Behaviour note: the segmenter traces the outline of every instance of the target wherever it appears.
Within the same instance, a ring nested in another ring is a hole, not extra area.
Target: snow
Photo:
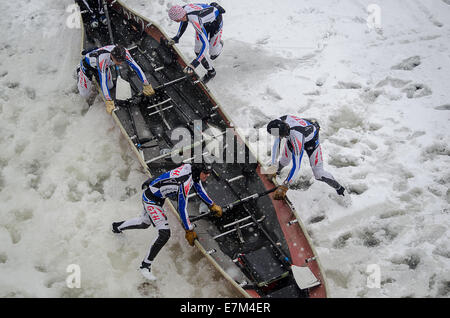
[[[441,0],[377,0],[381,19],[376,27],[367,26],[369,0],[250,1],[218,1],[228,11],[224,16],[224,52],[214,63],[218,76],[207,85],[239,128],[262,128],[270,119],[286,114],[317,118],[321,125],[321,140],[326,168],[351,192],[342,200],[329,186],[314,179],[307,160],[303,161],[300,181],[288,193],[311,236],[326,276],[331,297],[449,297],[450,276],[449,203],[450,159],[449,140],[450,2]],[[73,74],[79,60],[80,30],[67,27],[72,1],[0,2],[0,11],[8,18],[0,20],[0,212],[0,297],[240,297],[197,250],[186,244],[183,232],[175,217],[168,215],[173,235],[153,265],[158,284],[145,284],[137,269],[156,233],[153,229],[128,232],[119,238],[110,232],[111,222],[134,217],[140,213],[140,186],[145,177],[129,146],[98,100],[90,109],[78,94]],[[179,1],[126,0],[126,4],[139,13],[155,21],[172,37],[179,26],[167,18],[167,8]],[[81,271],[81,288],[69,289],[66,284],[69,264],[79,264]],[[189,60],[193,57],[193,31],[190,27],[177,46]],[[380,288],[370,288],[371,270],[373,263],[380,269]]]

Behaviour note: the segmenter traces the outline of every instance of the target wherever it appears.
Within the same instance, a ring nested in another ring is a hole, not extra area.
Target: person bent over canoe
[[[170,19],[176,22],[181,22],[176,36],[168,43],[173,44],[177,43],[186,30],[189,23],[193,26],[196,33],[194,51],[197,57],[183,70],[187,74],[192,74],[197,66],[201,63],[208,73],[202,79],[205,84],[217,74],[210,61],[215,59],[221,54],[224,44],[221,39],[222,35],[223,21],[222,14],[226,12],[221,6],[214,2],[210,4],[189,4],[182,6],[176,5],[171,7],[168,12]],[[210,57],[205,53],[209,52]]]
[[[178,211],[186,233],[185,237],[191,246],[194,246],[194,242],[197,237],[193,224],[190,223],[187,208],[188,195],[192,187],[204,203],[208,205],[210,210],[217,217],[222,217],[222,208],[211,200],[203,187],[202,182],[206,181],[212,170],[211,166],[207,164],[185,164],[175,169],[167,172],[156,178],[149,179],[142,184],[142,189],[145,189],[142,196],[142,201],[144,209],[140,217],[125,221],[112,223],[112,232],[121,234],[123,230],[134,229],[144,229],[152,225],[158,230],[158,236],[153,242],[147,255],[143,261],[140,268],[142,275],[151,281],[156,279],[151,270],[151,265],[158,253],[170,238],[170,227],[163,206],[166,198],[176,199],[178,202]]]
[[[110,68],[113,66],[120,65],[125,61],[134,70],[143,84],[143,91],[144,95],[149,96],[154,94],[154,91],[152,87],[149,83],[143,71],[131,56],[128,50],[119,45],[110,45],[89,51],[88,51],[80,62],[80,65],[78,69],[78,88],[80,95],[88,100],[95,96],[95,92],[92,83],[92,78],[94,75],[99,84],[102,92],[106,101],[106,109],[109,114],[111,114],[115,107],[114,102],[110,94],[110,89],[114,86]]]
[[[275,165],[279,156],[280,144],[282,137],[287,139],[285,147],[281,154],[278,167],[277,174],[292,161],[292,167],[287,177],[283,183],[276,191],[273,199],[280,200],[284,199],[289,186],[294,181],[298,178],[302,158],[304,150],[307,152],[315,179],[326,183],[337,191],[338,194],[344,196],[345,189],[335,179],[332,174],[324,170],[321,146],[319,142],[319,133],[320,127],[317,121],[311,119],[299,118],[300,117],[286,115],[272,121],[267,125],[267,132],[277,137],[272,149],[272,165]]]

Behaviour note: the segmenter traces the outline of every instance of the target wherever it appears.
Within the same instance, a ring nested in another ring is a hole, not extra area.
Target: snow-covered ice
[[[286,114],[317,118],[321,125],[321,138],[326,168],[350,191],[344,200],[325,184],[315,181],[307,160],[303,161],[300,180],[288,194],[295,205],[312,238],[326,275],[331,297],[450,297],[449,191],[450,173],[449,127],[450,95],[450,2],[446,0],[378,0],[379,19],[371,20],[374,1],[359,0],[249,1],[218,1],[228,11],[224,16],[224,52],[215,62],[217,76],[208,85],[237,126],[244,128],[263,128],[270,119]],[[129,232],[117,238],[110,231],[111,222],[136,216],[140,211],[140,185],[145,177],[128,145],[98,100],[90,109],[77,93],[73,73],[79,60],[80,30],[67,27],[72,0],[15,2],[1,1],[0,42],[0,297],[239,297],[234,290],[198,251],[186,244],[183,231],[175,218],[169,215],[173,235],[152,266],[159,283],[145,284],[137,269],[156,233],[153,229]],[[167,18],[167,7],[184,1],[125,0],[126,4],[139,13],[155,21],[172,37],[179,26]],[[67,267],[77,263],[81,270],[81,288],[67,289]],[[190,27],[177,46],[189,60],[193,57],[193,32]],[[380,269],[380,288],[369,288],[373,265]]]

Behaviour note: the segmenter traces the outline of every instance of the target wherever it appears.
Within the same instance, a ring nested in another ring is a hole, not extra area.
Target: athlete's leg
[[[212,62],[211,61],[207,55],[208,54],[204,54],[204,55],[200,62],[206,70],[211,71],[213,70]],[[202,43],[198,34],[199,33],[196,33],[195,40],[194,53],[198,56],[203,46],[203,43]]]
[[[84,98],[88,99],[92,94],[92,83],[90,79],[86,76],[80,68],[78,72],[78,84],[77,84],[80,95]]]
[[[219,29],[210,39],[210,46],[209,51],[211,60],[213,60],[217,58],[221,53],[223,49],[223,42],[221,38],[222,36],[222,29]]]
[[[124,230],[135,229],[145,229],[149,227],[152,223],[146,211],[142,211],[144,212],[138,217],[124,221],[118,222],[113,223],[113,231],[117,233],[119,233]]]
[[[165,215],[163,207],[155,204],[151,204],[144,202],[144,206],[147,214],[158,231],[158,235],[151,244],[149,251],[146,256],[143,262],[150,265],[165,244],[166,244],[170,237],[170,229],[169,224]]]
[[[330,186],[337,190],[343,187],[335,180],[332,174],[326,171],[323,166],[323,156],[321,147],[318,136],[309,142],[308,141],[308,145],[305,145],[309,156],[310,163],[315,179],[326,183]],[[309,145],[313,144],[313,146]]]

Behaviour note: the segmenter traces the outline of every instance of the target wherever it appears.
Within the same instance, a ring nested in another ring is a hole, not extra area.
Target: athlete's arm
[[[194,188],[197,194],[201,199],[203,202],[209,206],[210,206],[214,203],[213,202],[209,197],[204,188],[201,181],[197,182],[199,183],[194,183]]]
[[[187,206],[188,200],[187,196],[190,188],[189,183],[193,181],[190,177],[187,181],[179,185],[178,196],[178,212],[185,230],[191,230],[195,227],[190,223],[189,216],[187,210]]]
[[[146,78],[145,74],[140,67],[136,62],[131,56],[128,50],[126,50],[126,61],[131,68],[135,71],[139,78],[143,83],[144,84],[148,84],[147,78]]]
[[[100,86],[103,94],[106,100],[112,100],[109,90],[108,86],[107,71],[106,54],[101,54],[98,58],[98,63],[97,68],[100,82]]]
[[[277,137],[272,148],[272,164],[273,166],[276,162],[278,158],[279,154],[279,148],[281,140],[280,137]]]

